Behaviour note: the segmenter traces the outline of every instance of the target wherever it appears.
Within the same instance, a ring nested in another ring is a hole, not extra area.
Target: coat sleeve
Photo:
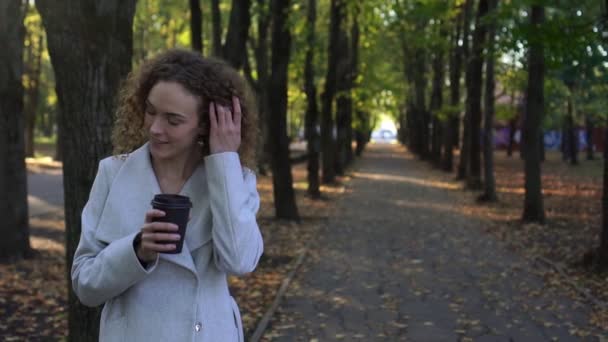
[[[261,234],[256,221],[256,214],[259,208],[260,201],[256,186],[256,176],[251,170],[242,168],[237,152],[226,152],[210,155],[205,158],[205,165],[210,195],[210,204],[212,216],[212,235],[215,263],[220,270],[232,274],[246,274],[254,270],[263,252],[263,243]]]
[[[87,202],[83,210],[81,220],[81,237],[73,259],[71,271],[72,285],[75,293],[83,304],[91,307],[100,305],[117,296],[142,279],[154,269],[157,262],[145,269],[140,263],[134,251],[133,242],[136,232],[108,243],[98,240],[95,236],[110,188],[111,178],[108,171],[111,160],[106,159],[100,162],[97,175],[95,179]]]

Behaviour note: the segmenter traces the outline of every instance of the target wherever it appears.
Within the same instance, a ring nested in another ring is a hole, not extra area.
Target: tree
[[[190,15],[191,13],[190,21],[191,41],[192,49],[201,53],[203,53],[202,25],[202,13],[200,4],[200,0],[189,0],[190,8]]]
[[[540,5],[532,5],[530,14],[531,34],[529,39],[528,60],[528,81],[526,93],[526,107],[523,128],[523,134],[524,144],[523,148],[525,181],[525,192],[523,213],[522,218],[523,222],[534,222],[543,224],[545,220],[541,181],[541,151],[540,146],[542,142],[540,138],[541,124],[544,111],[544,81],[545,67],[543,41],[540,37],[539,31],[544,20],[544,7]]]
[[[600,244],[597,255],[596,264],[600,270],[604,270],[608,269],[608,142],[608,124],[604,129],[604,150],[603,155],[604,159],[603,174],[602,209],[602,225],[600,239]],[[601,32],[604,44],[604,46],[608,46],[608,0],[602,1],[603,17],[601,20]]]
[[[61,128],[60,143],[63,154],[63,164],[66,229],[66,263],[68,284],[74,253],[79,241],[81,229],[80,214],[88,198],[90,189],[94,179],[99,160],[111,154],[112,147],[110,139],[116,93],[120,83],[130,70],[132,57],[132,30],[135,7],[135,0],[108,0],[104,1],[86,0],[75,2],[67,0],[37,0],[36,5],[41,15],[47,35],[49,51],[56,78],[56,91],[59,101],[59,124]],[[69,339],[73,341],[98,341],[99,310],[83,307],[70,289],[68,299]]]
[[[469,172],[467,175],[467,187],[471,189],[481,189],[481,151],[480,149],[481,103],[482,71],[483,63],[483,47],[485,40],[487,30],[486,15],[488,11],[488,0],[479,0],[474,32],[473,37],[471,55],[467,65],[467,75],[471,81],[467,83],[467,112],[466,117],[468,118],[470,131],[469,140]]]
[[[26,45],[23,83],[25,88],[25,101],[24,105],[25,123],[25,152],[27,157],[34,157],[34,142],[38,105],[39,105],[42,62],[42,55],[44,48],[44,32],[38,17],[35,13],[34,7],[28,4],[26,18]]]
[[[444,171],[451,172],[453,168],[453,150],[456,145],[460,119],[459,117],[460,91],[463,51],[463,46],[458,44],[463,34],[464,9],[460,9],[455,20],[455,29],[452,34],[449,63],[450,95],[450,107],[447,113],[447,118],[445,121],[444,134],[444,152],[442,160],[442,168]]]
[[[307,15],[307,28],[306,26],[307,42],[306,55],[305,59],[304,84],[307,100],[307,105],[305,121],[305,134],[307,142],[308,163],[307,165],[308,193],[312,198],[320,198],[319,181],[319,157],[320,147],[319,134],[317,130],[318,116],[317,91],[314,79],[314,64],[313,64],[316,39],[315,41],[316,7],[316,0],[308,0]]]
[[[466,179],[469,172],[469,162],[470,140],[470,120],[467,115],[468,111],[468,96],[465,105],[465,115],[462,121],[463,128],[462,133],[462,142],[460,142],[460,152],[459,163],[457,171],[457,179]],[[464,8],[463,37],[462,35],[463,47],[462,51],[464,64],[468,66],[469,54],[469,48],[470,20],[474,0],[465,0]],[[467,71],[465,74],[465,87],[468,88],[471,81],[470,78],[471,74]],[[460,129],[456,129],[457,134],[456,145],[458,145],[459,130]]]
[[[271,5],[272,36],[271,51],[272,72],[268,83],[268,93],[273,95],[273,104],[269,109],[269,132],[273,181],[273,188],[275,208],[275,214],[277,218],[299,221],[299,216],[295,200],[289,155],[289,140],[287,134],[287,79],[291,45],[291,35],[288,20],[290,0],[272,0]]]
[[[24,92],[21,79],[23,71],[23,63],[24,29],[23,22],[28,2],[16,1],[1,1],[0,6],[0,39],[4,46],[0,51],[0,183],[0,190],[3,194],[0,198],[0,210],[3,214],[3,219],[0,225],[0,260],[27,257],[30,253],[27,195],[27,184],[24,149],[24,127],[23,98]]]
[[[494,168],[494,161],[493,157],[494,151],[494,140],[493,136],[495,108],[495,78],[494,74],[495,64],[495,37],[496,25],[494,20],[488,27],[488,39],[486,59],[486,72],[484,100],[485,108],[483,138],[484,176],[484,182],[483,186],[484,192],[478,199],[482,201],[486,201],[493,202],[497,200],[495,185]],[[498,0],[489,0],[488,5],[489,14],[496,10]]]
[[[223,48],[223,58],[237,69],[241,68],[244,62],[246,47],[251,18],[250,12],[251,0],[233,0],[232,5],[228,30]]]
[[[268,137],[268,131],[269,123],[267,117],[269,109],[268,89],[269,71],[268,33],[270,25],[270,7],[267,0],[256,0],[257,10],[256,16],[257,20],[257,38],[254,43],[253,37],[250,37],[250,45],[252,45],[255,58],[257,79],[253,80],[254,76],[249,76],[251,82],[256,91],[257,95],[259,116],[260,142],[257,147],[258,169],[261,175],[266,175],[266,166],[270,161],[270,157]],[[248,68],[248,59],[246,59],[245,67]]]
[[[444,51],[443,42],[447,36],[446,23],[438,19],[440,35],[439,39],[433,48],[433,58],[432,65],[433,73],[430,105],[430,109],[432,116],[432,127],[431,150],[431,161],[433,165],[439,167],[442,159],[442,147],[445,134],[443,131],[444,127],[440,115],[440,111],[443,104],[443,85],[445,82],[445,74]]]
[[[333,104],[337,83],[337,67],[340,53],[339,48],[340,29],[343,21],[345,8],[343,0],[331,0],[329,38],[327,59],[328,57],[328,61],[326,74],[325,87],[321,97],[322,106],[321,111],[321,138],[322,160],[322,183],[330,183],[334,181],[336,175],[334,162],[336,154],[335,144],[333,134],[334,125],[333,112]]]
[[[213,48],[213,56],[222,56],[222,33],[221,18],[220,5],[219,7],[220,0],[211,0],[212,20],[212,26]]]

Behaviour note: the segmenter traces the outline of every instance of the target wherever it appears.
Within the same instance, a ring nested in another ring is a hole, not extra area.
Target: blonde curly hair
[[[159,81],[177,82],[190,92],[201,99],[201,105],[199,109],[199,125],[204,128],[203,131],[208,132],[209,122],[209,102],[212,101],[224,106],[232,107],[232,96],[236,96],[240,99],[242,112],[241,143],[238,152],[242,164],[250,169],[255,170],[255,157],[257,132],[258,128],[257,122],[258,116],[253,95],[245,79],[233,68],[223,61],[215,58],[203,57],[199,54],[191,51],[179,49],[170,49],[146,61],[137,69],[131,72],[123,84],[118,95],[118,103],[112,135],[112,141],[114,148],[114,154],[128,154],[143,145],[148,139],[144,126],[145,102],[152,87]],[[208,136],[204,136],[203,155],[209,155]]]

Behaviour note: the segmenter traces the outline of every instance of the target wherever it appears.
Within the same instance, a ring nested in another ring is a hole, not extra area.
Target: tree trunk
[[[568,153],[568,159],[571,165],[578,165],[578,139],[577,130],[575,126],[574,117],[574,98],[574,85],[570,83],[567,84],[569,91],[567,106],[566,128],[567,140],[566,150]]]
[[[87,200],[96,173],[99,160],[111,154],[111,129],[113,120],[115,97],[121,81],[130,70],[132,57],[132,31],[135,0],[106,0],[102,2],[91,0],[74,2],[67,0],[37,0],[36,5],[41,15],[47,35],[48,47],[56,78],[56,90],[59,106],[60,143],[64,159],[63,176],[65,199],[66,241],[66,263],[68,284],[72,284],[69,275],[75,250],[79,241],[81,230],[80,214]],[[99,330],[99,309],[92,309],[81,305],[69,285],[68,306],[69,341],[97,341]]]
[[[585,118],[585,124],[586,130],[585,128],[586,144],[587,144],[586,149],[586,159],[589,160],[594,160],[594,145],[593,138],[594,124],[593,119],[590,115],[586,115]]]
[[[600,239],[600,245],[597,253],[598,257],[596,263],[598,268],[603,271],[608,269],[608,127],[604,129],[604,148],[603,155],[604,159],[603,164],[603,181],[602,206],[602,227]],[[607,7],[608,9],[608,0],[607,1]],[[605,19],[608,23],[608,18]]]
[[[438,167],[440,166],[442,158],[442,136],[444,135],[442,132],[443,124],[439,117],[439,111],[443,105],[443,86],[445,77],[444,72],[444,52],[442,46],[437,46],[433,49],[435,53],[432,61],[433,69],[433,76],[430,108],[432,119],[431,160],[434,165]],[[444,27],[445,23],[440,23],[440,36],[443,40],[447,34]]]
[[[251,18],[250,14],[251,0],[233,0],[230,16],[230,21],[226,38],[223,48],[223,58],[227,61],[236,69],[240,69],[244,62],[243,56],[247,55],[242,52],[245,51],[247,41]]]
[[[602,211],[602,228],[600,238],[600,245],[597,252],[596,266],[601,271],[608,269],[608,126],[604,130],[604,138],[603,155],[604,159],[603,178]],[[606,28],[608,24],[608,0],[605,0],[603,6],[603,15],[602,22]],[[604,36],[604,43],[608,42],[608,37]]]
[[[271,4],[272,26],[272,73],[270,77],[268,94],[273,94],[273,104],[270,108],[270,133],[272,156],[273,188],[274,195],[275,213],[277,218],[299,221],[299,216],[295,200],[289,155],[289,140],[287,134],[287,92],[288,70],[291,42],[291,34],[287,24],[290,4],[290,0],[272,0]]]
[[[213,56],[222,56],[222,31],[221,18],[220,5],[219,7],[220,0],[211,0],[212,20],[212,26],[213,48]]]
[[[528,79],[526,100],[526,108],[523,127],[524,147],[525,151],[524,156],[525,190],[524,206],[522,218],[523,222],[534,222],[544,224],[545,218],[542,193],[540,153],[540,135],[542,119],[544,111],[544,91],[543,93],[545,67],[544,56],[544,48],[541,41],[530,40],[528,54]],[[538,32],[544,20],[544,6],[533,5],[531,9],[530,22],[532,33]]]
[[[494,141],[493,136],[495,108],[494,91],[495,93],[495,76],[494,72],[495,60],[495,23],[490,23],[488,29],[488,38],[486,62],[486,77],[485,81],[484,106],[485,111],[483,136],[484,174],[484,193],[478,199],[485,201],[495,202],[497,198],[495,186],[494,165]],[[497,0],[488,0],[488,9],[490,12],[495,10],[497,6]]]
[[[460,81],[461,77],[463,52],[458,43],[462,36],[462,30],[464,14],[461,10],[456,19],[456,29],[452,37],[451,50],[449,63],[450,91],[450,104],[453,109],[458,108],[460,101]],[[457,141],[457,137],[459,126],[459,112],[455,110],[450,112],[448,117],[444,124],[444,151],[442,163],[442,169],[450,173],[453,169],[453,151]]]
[[[355,132],[355,141],[356,139],[355,156],[360,157],[366,145],[369,140],[369,135],[367,129],[369,126],[369,117],[366,113],[361,110],[356,110],[355,114],[359,123],[360,124],[358,128]]]
[[[330,183],[334,182],[336,173],[334,162],[336,153],[335,148],[335,140],[333,134],[334,127],[333,112],[333,102],[336,91],[337,75],[337,67],[339,55],[339,36],[344,14],[344,5],[343,0],[331,0],[329,41],[328,46],[328,64],[324,91],[321,96],[322,105],[321,136],[322,162],[322,183]]]
[[[320,197],[319,160],[320,144],[319,135],[317,131],[318,115],[317,92],[314,80],[314,55],[316,40],[315,30],[316,18],[316,0],[308,0],[306,37],[307,41],[304,76],[305,76],[305,89],[307,100],[307,105],[305,121],[305,134],[307,141],[308,164],[307,165],[308,177],[308,193],[311,197],[316,199]]]
[[[469,171],[466,182],[468,189],[481,189],[481,148],[480,144],[481,130],[481,97],[483,58],[483,50],[487,29],[487,25],[485,18],[488,11],[488,0],[479,0],[478,9],[476,19],[475,30],[473,34],[473,38],[471,55],[467,67],[467,74],[470,74],[470,81],[467,85],[467,101],[469,104],[467,107],[467,115],[469,119],[470,134],[469,139],[470,146],[469,155]]]
[[[3,219],[0,225],[0,260],[18,259],[23,257],[27,257],[30,253],[27,194],[27,179],[26,175],[24,143],[23,97],[24,91],[22,83],[24,38],[25,29],[23,23],[27,2],[23,6],[21,1],[1,1],[0,6],[0,41],[4,43],[0,53],[0,107],[0,194],[0,211],[3,215]]]
[[[352,93],[357,85],[356,82],[359,71],[359,54],[360,36],[359,19],[360,7],[356,6],[354,11],[353,22],[351,30],[350,61],[350,65],[349,86],[351,94],[350,101],[350,108],[347,119],[346,128],[346,165],[350,164],[354,158],[353,155],[352,143],[353,139],[353,114],[356,109],[354,107],[354,102],[352,98]]]
[[[192,49],[202,54],[203,52],[202,26],[202,13],[200,4],[200,0],[190,0],[190,12],[191,14],[190,23],[191,41]]]
[[[507,156],[510,157],[512,156],[513,149],[515,137],[517,126],[516,127],[517,119],[515,118],[510,120],[509,121],[509,134],[507,150]]]
[[[459,138],[455,144],[460,146],[460,150],[459,163],[457,171],[457,179],[462,180],[467,178],[469,171],[470,129],[470,120],[467,113],[469,112],[469,99],[468,96],[465,100],[464,110],[465,114],[462,120],[462,141],[458,144]],[[465,9],[463,35],[462,39],[463,43],[462,49],[463,53],[463,59],[465,67],[468,66],[469,56],[470,52],[469,47],[470,23],[473,5],[475,0],[466,0],[465,5]],[[469,89],[471,76],[467,69],[465,71],[465,88]],[[457,130],[458,138],[460,135],[460,130]]]
[[[471,18],[474,4],[476,0],[464,0],[464,11],[462,19],[462,33],[461,40],[462,38],[461,57],[461,61],[462,65],[460,67],[465,67],[465,88],[466,86],[466,67],[468,59],[469,53],[470,34]],[[461,142],[461,133],[460,124],[463,120],[462,134],[464,135],[464,131],[465,127],[464,122],[464,116],[462,119],[459,112],[458,117],[457,116],[458,121],[455,128],[455,133],[453,145],[457,148],[463,149],[462,145],[465,140],[463,135]],[[466,103],[465,105],[465,113],[466,111]],[[459,168],[461,163],[459,160]]]
[[[258,146],[258,168],[261,174],[265,174],[266,165],[270,163],[270,158],[268,129],[270,124],[268,120],[269,105],[269,101],[267,92],[268,88],[269,71],[268,50],[268,31],[270,24],[269,6],[267,0],[257,0],[260,11],[257,16],[257,22],[258,34],[256,47],[254,48],[256,61],[257,79],[256,89],[258,97],[259,123],[261,140]]]
[[[27,157],[34,157],[35,147],[34,139],[35,137],[36,118],[39,97],[41,65],[44,38],[42,28],[40,27],[40,32],[38,35],[36,44],[33,43],[34,37],[30,36],[30,45],[28,48],[29,51],[27,60],[30,67],[26,68],[29,75],[29,82],[27,86],[25,108],[26,127],[25,134],[25,151]]]
[[[414,70],[414,114],[416,125],[417,134],[416,149],[421,159],[425,160],[429,158],[430,142],[429,125],[430,127],[430,114],[426,106],[426,90],[427,86],[426,71],[426,52],[424,47],[416,47],[414,54],[415,67]],[[425,25],[417,24],[417,30],[422,33],[425,28]]]
[[[350,79],[350,56],[351,52],[349,46],[349,38],[344,28],[341,27],[339,37],[339,46],[338,51],[340,51],[339,59],[337,67],[336,100],[336,158],[334,159],[335,171],[337,175],[344,175],[346,159],[347,129],[351,108]]]

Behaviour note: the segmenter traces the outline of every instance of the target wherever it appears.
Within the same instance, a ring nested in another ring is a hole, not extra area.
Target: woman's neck
[[[151,163],[155,174],[161,186],[169,184],[173,187],[177,187],[181,188],[186,181],[193,173],[198,165],[202,161],[202,157],[196,150],[191,153],[183,157],[169,160],[165,160],[154,158],[150,154]]]

